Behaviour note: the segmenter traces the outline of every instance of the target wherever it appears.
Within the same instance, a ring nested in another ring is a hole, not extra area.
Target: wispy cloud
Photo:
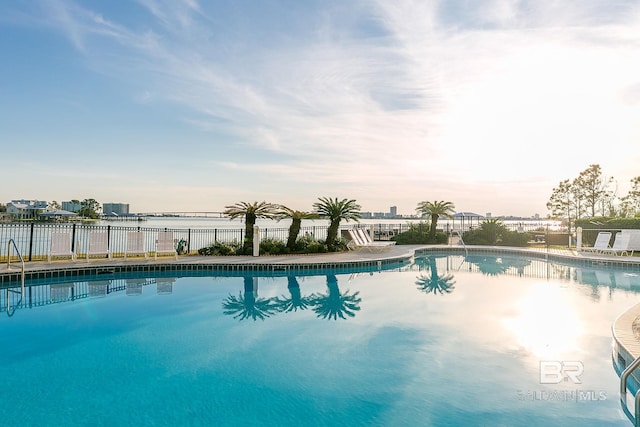
[[[452,1],[383,1],[365,3],[322,2],[320,10],[311,5],[257,4],[248,11],[233,2],[221,4],[191,0],[141,0],[128,6],[140,13],[134,19],[67,0],[45,0],[46,24],[64,34],[95,71],[133,87],[132,99],[147,106],[163,102],[182,107],[180,119],[195,130],[225,136],[210,141],[211,153],[198,144],[200,160],[215,159],[222,169],[310,184],[344,185],[369,191],[370,182],[388,189],[390,197],[401,184],[420,192],[425,186],[454,185],[460,177],[486,184],[546,179],[549,189],[561,178],[571,176],[592,162],[618,162],[616,151],[637,140],[638,88],[640,71],[640,5],[634,1],[588,0],[581,2],[494,0],[484,2]],[[594,160],[590,152],[574,148],[586,141],[601,141],[610,148]],[[237,146],[253,155],[249,160],[239,161]],[[574,158],[576,171],[567,172],[565,164],[568,157]],[[541,160],[550,173],[539,174]]]

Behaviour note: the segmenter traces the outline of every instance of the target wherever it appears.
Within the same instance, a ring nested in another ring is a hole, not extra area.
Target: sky
[[[0,204],[16,199],[58,201],[94,199],[100,202],[129,203],[131,212],[185,211],[219,211],[238,202],[266,201],[309,212],[319,197],[354,198],[364,211],[386,212],[394,205],[400,214],[412,215],[420,201],[450,201],[457,211],[523,216],[549,215],[546,205],[553,190],[562,180],[575,178],[592,164],[600,164],[604,177],[613,177],[618,197],[627,194],[631,179],[640,175],[640,8],[639,0],[406,0],[286,0],[176,0],[98,1],[36,0],[0,2],[0,183]]]

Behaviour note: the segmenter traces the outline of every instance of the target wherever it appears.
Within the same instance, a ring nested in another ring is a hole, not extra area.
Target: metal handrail
[[[640,357],[638,357],[627,367],[623,371],[620,376],[620,398],[623,408],[626,408],[627,404],[626,400],[627,384],[627,379],[631,374],[640,364]],[[640,427],[640,419],[638,415],[640,411],[640,390],[634,395],[635,411],[633,422],[636,427]]]
[[[21,296],[24,297],[25,293],[25,263],[23,258],[14,240],[9,238],[7,249],[7,271],[11,270],[11,259],[10,252],[12,244],[21,262]]]
[[[465,251],[465,256],[468,256],[468,250],[462,236],[458,230],[454,230],[453,229],[452,234],[457,234],[461,243],[462,243],[463,247]]]

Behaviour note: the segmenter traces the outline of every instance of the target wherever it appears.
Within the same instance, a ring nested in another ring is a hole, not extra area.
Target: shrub
[[[241,253],[242,249],[242,245],[236,242],[230,243],[219,242],[215,242],[207,247],[200,248],[197,254],[202,255],[218,256],[235,255]]]
[[[416,224],[410,224],[408,230],[392,237],[391,240],[395,241],[397,245],[410,244],[445,244],[448,242],[448,238],[447,234],[440,232],[436,233],[435,237],[435,241],[430,241],[429,238],[430,225],[422,221]]]
[[[533,238],[529,233],[519,233],[515,231],[510,231],[508,230],[502,234],[501,241],[497,243],[500,245],[519,247],[526,247]]]
[[[302,236],[297,239],[294,248],[294,253],[323,253],[328,251],[328,248],[322,243],[317,240],[311,236]]]
[[[515,231],[510,231],[500,220],[494,219],[484,220],[480,225],[479,228],[462,233],[465,244],[482,245],[515,246],[522,247],[528,245],[528,241],[532,239],[530,233],[519,233]]]
[[[339,252],[348,251],[347,243],[349,243],[344,238],[338,237],[334,242],[333,246],[330,248],[327,247],[328,250],[332,252]],[[321,243],[326,247],[323,242],[318,242]]]
[[[260,241],[260,253],[263,255],[277,255],[286,254],[290,252],[290,251],[286,246],[285,242],[277,239],[271,238],[267,238]]]

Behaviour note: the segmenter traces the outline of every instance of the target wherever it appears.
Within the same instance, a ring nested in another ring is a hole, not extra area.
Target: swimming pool
[[[0,373],[4,381],[0,410],[7,425],[132,425],[224,425],[477,426],[630,426],[618,402],[619,379],[611,365],[611,323],[622,311],[639,301],[639,272],[571,265],[512,255],[488,254],[462,255],[442,252],[416,257],[412,263],[388,270],[220,273],[105,275],[88,280],[31,282],[21,306],[6,307],[5,297],[0,318]]]

